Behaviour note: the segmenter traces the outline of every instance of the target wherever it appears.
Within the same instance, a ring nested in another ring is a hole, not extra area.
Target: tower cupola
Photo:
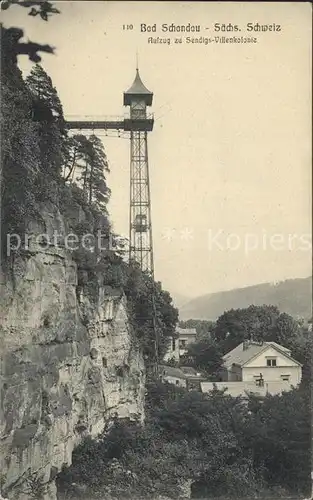
[[[153,93],[146,88],[141,79],[138,68],[136,70],[136,76],[132,85],[124,94],[124,106],[131,106],[134,100],[139,100],[145,103],[145,106],[151,106],[153,98]]]

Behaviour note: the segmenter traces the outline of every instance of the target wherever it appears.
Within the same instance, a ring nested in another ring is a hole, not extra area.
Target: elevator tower
[[[140,265],[141,269],[148,272],[153,278],[154,272],[152,231],[151,206],[149,174],[148,149],[148,132],[153,130],[153,116],[147,114],[147,107],[152,105],[153,93],[146,88],[141,79],[137,67],[135,79],[132,85],[124,94],[124,106],[129,107],[129,118],[125,119],[125,130],[130,130],[130,184],[129,229],[129,259],[137,261]]]

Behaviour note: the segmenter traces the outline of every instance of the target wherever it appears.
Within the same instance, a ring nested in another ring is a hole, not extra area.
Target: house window
[[[267,366],[271,367],[275,367],[277,366],[276,359],[277,358],[267,358]]]
[[[172,339],[172,350],[175,351],[176,347],[176,339]]]
[[[290,375],[281,375],[282,382],[283,381],[287,381],[288,383],[290,379]]]
[[[183,348],[186,346],[186,340],[180,340],[180,347]]]
[[[176,380],[176,385],[179,385],[179,380]]]

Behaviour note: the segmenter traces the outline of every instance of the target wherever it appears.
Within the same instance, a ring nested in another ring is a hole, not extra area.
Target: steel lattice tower
[[[143,271],[147,271],[153,278],[154,272],[152,234],[151,208],[148,158],[147,135],[153,128],[154,121],[153,114],[147,115],[147,106],[152,106],[153,94],[143,84],[137,67],[135,80],[129,90],[124,93],[124,106],[129,106],[130,112],[128,118],[116,117],[109,119],[67,121],[67,128],[73,130],[114,130],[121,131],[130,136],[130,185],[129,244],[129,259],[137,261]]]
[[[151,131],[153,127],[153,119],[147,115],[147,106],[152,106],[153,93],[148,90],[142,82],[137,67],[135,80],[129,90],[124,93],[124,106],[130,106],[130,202],[129,229],[129,259],[137,261],[143,271],[147,271],[153,277],[154,271],[152,233],[151,204],[149,176],[148,149],[147,139],[148,131]]]
[[[128,91],[124,92],[123,103],[130,108],[128,118],[116,117],[110,119],[82,120],[67,121],[67,128],[71,130],[117,130],[119,134],[122,132],[130,137],[130,195],[129,218],[129,261],[135,260],[140,266],[142,270],[147,272],[154,280],[154,272],[150,188],[149,177],[148,150],[147,140],[148,132],[153,130],[154,119],[152,114],[147,115],[147,106],[152,106],[153,94],[144,85],[141,79],[137,68],[134,82]],[[156,309],[154,292],[152,292],[152,303],[153,309],[152,320],[155,339],[155,370],[158,374],[158,348],[159,338],[156,317]]]

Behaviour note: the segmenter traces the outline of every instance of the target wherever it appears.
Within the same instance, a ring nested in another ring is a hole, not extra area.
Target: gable
[[[277,366],[285,366],[283,367],[292,366],[301,366],[301,364],[297,361],[292,358],[285,352],[280,350],[272,345],[268,345],[268,346],[264,348],[261,352],[257,353],[243,364],[243,368],[262,367],[267,367],[267,358],[272,357],[276,358]]]
[[[245,344],[241,343],[234,349],[223,356],[224,366],[227,368],[229,368],[234,364],[242,366],[247,362],[253,358],[257,354],[261,352],[265,349],[265,346],[263,345],[252,343],[248,345],[247,349],[244,349],[244,345]]]

